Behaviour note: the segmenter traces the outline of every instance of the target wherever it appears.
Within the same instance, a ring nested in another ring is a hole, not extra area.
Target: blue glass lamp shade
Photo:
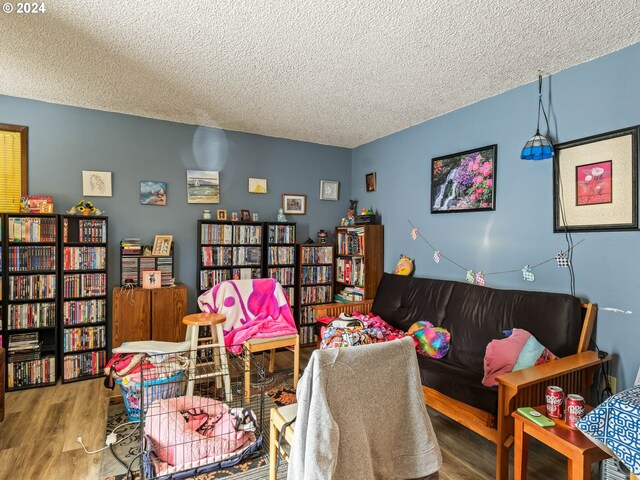
[[[535,135],[528,141],[526,143],[521,153],[521,159],[526,160],[542,160],[554,157],[554,150],[553,146],[546,137],[540,134],[539,130],[537,130]]]

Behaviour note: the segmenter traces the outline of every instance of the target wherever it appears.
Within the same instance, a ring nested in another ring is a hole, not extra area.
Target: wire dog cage
[[[142,371],[137,404],[140,424],[141,475],[145,480],[190,478],[195,475],[231,466],[258,456],[267,457],[267,442],[268,432],[264,420],[265,411],[264,400],[265,372],[261,362],[244,354],[233,355],[220,348],[210,348],[176,354],[148,356]],[[251,373],[251,395],[245,398],[245,372],[248,368]]]

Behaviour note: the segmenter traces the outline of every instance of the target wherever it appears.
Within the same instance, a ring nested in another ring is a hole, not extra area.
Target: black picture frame
[[[638,230],[637,195],[638,149],[639,125],[569,141],[556,145],[553,163],[553,233],[576,232],[592,232]]]
[[[497,144],[493,144],[431,159],[431,192],[430,210],[432,214],[489,211],[495,210],[496,198]]]

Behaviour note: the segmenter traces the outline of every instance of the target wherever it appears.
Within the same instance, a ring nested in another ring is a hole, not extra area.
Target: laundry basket
[[[175,397],[181,395],[179,379],[186,373],[184,371],[180,371],[168,378],[149,381],[144,381],[144,388],[138,383],[128,386],[123,384],[122,380],[116,379],[116,383],[120,386],[127,415],[131,421],[140,421],[140,414],[141,396],[143,391],[144,397],[144,405],[149,405],[156,400],[165,399]]]

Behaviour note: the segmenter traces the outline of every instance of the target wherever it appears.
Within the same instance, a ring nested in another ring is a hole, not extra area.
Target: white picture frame
[[[88,171],[82,170],[83,186],[83,196],[95,196],[112,197],[112,172],[94,171]]]
[[[327,180],[320,180],[320,200],[338,201],[339,197],[339,181]]]
[[[267,184],[267,179],[263,178],[257,178],[249,177],[248,182],[248,189],[249,193],[260,194],[264,194],[268,193]]]

